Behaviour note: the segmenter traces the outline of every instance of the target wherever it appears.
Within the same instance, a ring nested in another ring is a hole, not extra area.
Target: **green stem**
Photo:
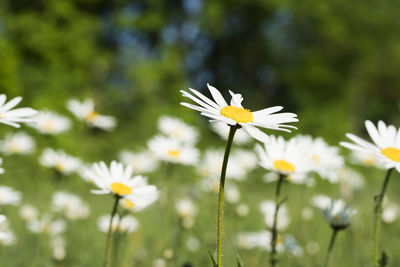
[[[226,147],[224,155],[221,173],[220,180],[219,191],[218,208],[218,212],[217,235],[217,267],[221,267],[222,265],[222,230],[223,208],[223,204],[225,180],[227,165],[231,148],[236,130],[240,128],[240,125],[233,125],[235,126],[230,126],[230,129]]]
[[[339,230],[334,228],[333,229],[333,230],[329,245],[325,261],[324,267],[328,267],[329,265],[331,253],[333,248],[336,237],[337,234]]]
[[[115,196],[115,200],[113,208],[111,214],[110,220],[109,227],[106,238],[105,250],[104,255],[105,253],[104,267],[108,267],[109,265],[110,248],[112,228],[112,222],[115,215],[117,211],[118,205],[120,198],[120,196],[116,195]]]
[[[379,229],[379,225],[381,217],[382,209],[382,203],[387,186],[392,172],[394,168],[392,168],[387,171],[380,193],[380,194],[375,197],[374,219],[373,236],[373,266],[375,267],[379,267],[378,251]]]
[[[271,243],[270,261],[270,265],[273,267],[277,264],[278,260],[277,257],[277,248],[276,250],[278,235],[277,225],[278,221],[278,212],[280,207],[283,202],[284,201],[279,201],[281,187],[284,180],[286,176],[285,174],[279,173],[279,178],[277,182],[275,194],[275,208],[273,220],[272,234]]]

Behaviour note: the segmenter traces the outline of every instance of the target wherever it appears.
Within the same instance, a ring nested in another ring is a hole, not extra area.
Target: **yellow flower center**
[[[395,148],[391,147],[387,147],[389,148],[382,149],[381,151],[383,155],[392,160],[398,162],[400,162],[400,149]]]
[[[318,165],[319,163],[320,165],[321,159],[318,155],[314,155],[311,157],[311,161],[312,161],[316,164]]]
[[[54,130],[54,126],[53,122],[49,120],[50,121],[46,121],[43,127],[44,130],[48,132],[52,132]]]
[[[366,158],[368,159],[364,159],[363,163],[366,165],[370,166],[374,165],[375,162],[374,159],[370,158]]]
[[[58,163],[55,165],[55,169],[61,172],[65,171],[65,168],[63,164],[62,163]]]
[[[134,203],[129,200],[125,199],[123,203],[123,204],[126,209],[130,209],[134,207],[135,206]]]
[[[121,183],[115,182],[111,184],[111,188],[112,192],[116,194],[117,195],[127,195],[131,194],[132,190],[131,188]]]
[[[169,149],[168,154],[173,157],[178,157],[180,155],[180,151],[178,150],[170,150]]]
[[[250,110],[233,106],[226,106],[220,110],[220,114],[235,121],[239,123],[244,123],[253,122],[254,118],[252,112],[251,114]]]
[[[292,164],[284,160],[276,160],[273,165],[273,167],[277,170],[281,171],[282,172],[294,172],[295,170],[295,166]]]
[[[92,123],[99,114],[93,110],[94,111],[91,111],[87,116],[86,114],[85,120],[87,120],[87,121]]]

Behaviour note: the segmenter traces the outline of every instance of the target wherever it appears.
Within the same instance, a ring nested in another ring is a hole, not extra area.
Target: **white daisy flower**
[[[293,113],[275,113],[279,111],[284,107],[278,106],[272,107],[253,112],[244,108],[241,104],[244,98],[239,94],[234,94],[233,92],[229,91],[232,97],[229,106],[219,91],[215,88],[207,84],[209,90],[214,100],[213,101],[194,89],[190,89],[193,95],[182,90],[182,95],[196,102],[199,105],[194,105],[187,103],[181,103],[182,105],[201,112],[201,115],[211,118],[211,121],[219,121],[224,122],[229,125],[240,125],[244,131],[254,138],[263,142],[269,138],[264,132],[260,131],[257,127],[258,127],[291,132],[286,128],[297,128],[285,123],[298,122],[297,115]]]
[[[4,246],[10,246],[16,243],[16,238],[12,230],[10,229],[7,218],[5,215],[0,215],[0,244]]]
[[[242,175],[244,176],[251,171],[257,166],[258,159],[254,151],[250,151],[242,149],[234,149],[230,157],[230,161],[232,159],[235,165],[236,165],[246,173]]]
[[[304,254],[304,250],[302,248],[298,243],[294,237],[290,235],[285,235],[283,241],[285,249],[294,256],[297,257],[299,257],[303,255]]]
[[[249,213],[250,210],[248,205],[244,203],[242,203],[238,205],[236,209],[236,214],[240,217],[246,217]]]
[[[60,236],[56,236],[51,239],[51,245],[53,253],[53,259],[60,261],[64,260],[66,256],[66,243],[65,239]]]
[[[197,167],[199,173],[206,178],[215,179],[219,184],[219,179],[221,172],[223,161],[224,150],[219,149],[209,149],[204,153],[203,159]],[[244,180],[246,176],[247,172],[246,166],[251,166],[244,161],[243,160],[243,164],[239,163],[237,159],[242,158],[237,153],[235,158],[235,153],[233,152],[230,158],[228,163],[228,167],[226,173],[226,179]]]
[[[377,127],[370,121],[368,119],[365,123],[366,128],[370,137],[373,140],[374,144],[364,140],[360,138],[355,135],[348,133],[345,135],[355,143],[341,142],[340,144],[345,147],[356,151],[368,153],[373,153],[378,156],[378,161],[384,164],[385,168],[389,169],[392,168],[396,168],[400,173],[400,129],[396,129],[396,127],[392,125],[387,126],[383,121],[379,121]]]
[[[198,134],[197,130],[193,127],[188,125],[181,120],[177,118],[168,116],[163,116],[159,118],[158,123],[158,127],[160,131],[164,134],[169,137],[174,138],[181,142],[186,143],[192,144],[196,142],[198,138]]]
[[[259,232],[245,232],[239,233],[236,237],[236,242],[238,247],[242,249],[259,249],[267,251],[271,251],[271,243],[272,235],[270,231],[261,231]],[[278,253],[283,252],[284,250],[284,246],[282,236],[278,235],[277,243],[277,247],[276,248]]]
[[[338,171],[338,175],[340,187],[340,192],[342,197],[349,199],[352,198],[354,193],[357,192],[361,191],[364,187],[365,184],[363,176],[358,172],[352,169],[346,167],[339,170]]]
[[[374,167],[382,169],[385,169],[384,163],[380,161],[379,160],[379,155],[378,155],[374,152],[364,152],[356,151],[352,150],[350,156],[350,162],[354,164],[363,165],[369,167],[373,166]]]
[[[59,134],[66,131],[70,129],[71,125],[70,121],[67,117],[63,116],[51,111],[40,111],[34,118],[35,123],[31,125],[33,127],[39,131],[41,133],[45,134],[54,135]]]
[[[124,198],[127,206],[127,208],[138,211],[144,209],[158,199],[159,195],[159,191],[157,190],[156,186],[147,184],[147,178],[139,175],[133,177],[133,169],[129,164],[126,168],[122,163],[112,161],[109,168],[104,162],[94,163],[91,168],[86,173],[89,177],[101,190],[93,190],[90,192],[97,194],[112,194]]]
[[[148,142],[148,146],[150,150],[155,156],[157,159],[168,162],[174,163],[178,163],[186,165],[193,165],[197,163],[199,154],[198,150],[190,145],[182,143],[173,138],[166,137],[158,135],[153,138]]]
[[[332,184],[338,182],[337,171],[343,167],[344,162],[343,158],[339,154],[339,149],[336,147],[330,146],[320,137],[314,139],[310,136],[305,136],[299,135],[294,138],[296,138],[307,147],[310,152],[311,156],[310,160],[314,166],[314,171],[318,173],[321,177],[321,178],[329,180]]]
[[[192,200],[188,198],[184,198],[179,200],[175,203],[175,209],[179,216],[183,219],[196,216],[198,211],[196,206]]]
[[[274,202],[272,201],[264,201],[260,203],[259,208],[262,214],[264,215],[265,223],[268,227],[272,229],[273,225],[275,210],[276,206]],[[288,211],[285,204],[282,204],[279,208],[277,216],[277,229],[280,231],[286,229],[289,224],[290,220]]]
[[[7,186],[0,186],[0,205],[17,205],[20,203],[22,195],[20,192],[16,191],[12,188]]]
[[[0,141],[0,151],[7,155],[16,154],[28,154],[32,153],[35,148],[35,143],[32,137],[23,132],[16,132],[18,133],[10,134],[10,133],[5,136],[5,139]]]
[[[115,128],[117,121],[114,117],[101,115],[95,111],[94,107],[94,103],[92,99],[87,98],[82,102],[76,99],[72,99],[68,100],[67,105],[68,110],[72,113],[79,119],[85,121],[88,125],[106,130],[111,130]]]
[[[20,208],[19,213],[20,217],[26,222],[36,220],[38,217],[39,213],[36,207],[33,206],[28,204],[25,204]]]
[[[131,165],[134,173],[146,173],[154,171],[159,165],[159,163],[153,154],[148,151],[141,152],[135,153],[130,151],[124,150],[119,153],[119,157],[120,161],[126,165]]]
[[[111,231],[114,232],[118,231],[121,233],[129,233],[134,232],[138,229],[139,223],[137,219],[131,216],[126,216],[120,217],[117,213],[113,218],[111,225]],[[100,231],[107,233],[110,225],[110,215],[102,215],[98,220],[98,227]]]
[[[383,206],[382,217],[383,222],[390,224],[397,220],[397,219],[399,215],[399,207],[397,204],[393,203],[389,203]]]
[[[269,142],[265,143],[264,147],[258,144],[256,145],[255,149],[260,159],[259,163],[263,168],[284,174],[289,177],[298,175],[303,176],[314,169],[314,164],[310,161],[312,151],[309,150],[308,144],[303,142],[297,138],[293,138],[287,141],[286,141],[280,136],[276,137],[271,135]]]
[[[51,168],[54,168],[61,173],[67,175],[78,170],[81,166],[81,160],[75,157],[71,156],[67,154],[62,150],[54,150],[50,148],[45,148],[43,151],[39,161],[43,166]]]
[[[90,212],[89,206],[80,198],[76,195],[70,193],[64,192],[57,192],[53,194],[52,203],[53,210],[56,212],[60,212],[64,213],[65,217],[70,220],[82,219],[88,217]]]
[[[320,195],[313,197],[312,201],[315,206],[319,209],[332,228],[340,230],[345,228],[349,225],[352,218],[356,213],[356,210],[352,208],[341,199],[335,200],[323,195]]]
[[[48,214],[44,214],[40,219],[32,220],[27,223],[27,227],[31,232],[39,234],[47,234],[51,236],[55,236],[60,234],[64,232],[66,228],[66,223],[65,221],[61,219],[53,220],[51,216]]]
[[[217,121],[210,124],[213,131],[217,133],[219,136],[225,140],[229,139],[228,138],[230,127],[224,122]],[[235,144],[242,145],[248,144],[253,139],[242,129],[238,129],[235,134],[235,137],[233,141]]]
[[[231,185],[225,189],[225,193],[226,201],[231,204],[233,204],[237,203],[240,199],[240,192],[237,186],[233,184]]]
[[[33,121],[32,118],[37,112],[37,111],[31,108],[22,108],[12,109],[22,101],[22,97],[16,97],[12,99],[6,103],[6,98],[7,98],[5,94],[0,94],[0,123],[6,124],[14,127],[19,128],[20,127],[19,123],[28,123]]]

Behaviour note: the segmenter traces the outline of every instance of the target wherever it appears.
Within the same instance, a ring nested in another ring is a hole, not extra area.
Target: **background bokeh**
[[[18,218],[16,208],[1,209],[10,217],[18,237],[17,245],[0,250],[0,262],[5,266],[99,266],[102,261],[104,235],[96,229],[96,218],[112,209],[109,198],[89,194],[90,187],[75,174],[55,183],[53,171],[38,165],[38,156],[44,147],[60,148],[89,162],[115,159],[120,149],[144,149],[148,140],[157,133],[157,119],[164,114],[177,116],[199,129],[201,136],[200,147],[223,146],[224,142],[210,131],[207,120],[195,112],[179,105],[183,100],[179,90],[192,87],[208,95],[205,84],[210,83],[228,97],[228,89],[244,95],[244,106],[255,110],[274,105],[283,105],[286,111],[295,112],[299,116],[298,133],[324,137],[332,146],[344,139],[346,131],[364,135],[363,124],[366,119],[376,122],[380,119],[394,125],[400,126],[400,21],[398,17],[400,1],[318,1],[234,0],[212,1],[196,0],[168,1],[154,0],[140,1],[72,0],[68,1],[34,0],[22,1],[0,0],[0,91],[9,97],[24,96],[23,106],[52,110],[72,118],[65,105],[69,98],[93,97],[99,111],[117,117],[119,126],[112,132],[92,132],[77,122],[72,131],[56,136],[44,136],[27,127],[23,129],[34,136],[39,146],[35,155],[28,157],[3,157],[5,171],[0,182],[23,192],[23,200],[46,211],[53,191],[65,189],[76,193],[90,202],[92,218],[68,227],[68,255],[65,263],[53,263],[47,242],[28,232]],[[356,226],[339,238],[336,250],[337,266],[370,264],[372,197],[377,191],[384,172],[359,168],[366,175],[368,187],[351,202],[360,210]],[[175,216],[172,203],[167,208],[158,202],[155,207],[137,215],[145,226],[141,233],[131,237],[132,244],[127,242],[123,266],[150,266],[153,259],[161,257],[164,250],[170,248],[169,237]],[[338,186],[322,181],[312,188],[291,185],[289,208],[294,214],[290,230],[303,244],[309,239],[320,241],[322,251],[327,243],[327,227],[317,215],[312,225],[301,220],[300,211],[306,198],[318,191],[338,196]],[[259,170],[240,185],[243,200],[255,211],[246,219],[238,219],[227,206],[226,221],[236,221],[226,227],[226,237],[238,230],[254,231],[263,229],[262,215],[257,215],[257,203],[266,198],[272,198],[272,186],[261,181],[263,171]],[[207,248],[213,249],[216,211],[216,195],[211,194],[208,198],[199,200],[200,212],[192,233],[201,239],[202,247],[195,255],[182,249],[181,259],[191,259],[194,266],[206,266],[209,262]],[[178,166],[172,177],[164,177],[163,168],[148,178],[162,190],[168,183],[171,196],[185,196],[198,177],[193,169]],[[291,258],[284,260],[285,266],[317,266],[325,253],[313,257]],[[400,226],[394,224],[384,228],[388,251],[393,257],[400,245],[388,237],[400,234]],[[245,266],[256,266],[267,259],[265,252],[241,252]],[[226,266],[233,266],[237,249],[226,240]],[[392,201],[397,199],[399,182],[393,178],[389,193]],[[14,129],[1,125],[1,136]],[[400,259],[394,258],[391,266],[400,265]],[[159,220],[165,220],[165,227],[159,227]],[[158,209],[166,209],[162,215]]]

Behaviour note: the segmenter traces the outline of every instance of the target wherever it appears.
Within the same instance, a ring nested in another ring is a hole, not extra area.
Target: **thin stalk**
[[[282,184],[286,176],[280,172],[279,177],[279,178],[277,182],[275,194],[275,208],[273,220],[272,235],[271,242],[270,263],[272,267],[273,267],[277,264],[278,260],[276,256],[277,256],[277,250],[276,248],[278,236],[277,224],[278,222],[278,212],[281,205],[284,201],[279,201],[280,196],[280,192]]]
[[[331,254],[337,234],[339,230],[334,228],[333,229],[333,230],[330,241],[327,253],[325,260],[325,262],[324,267],[328,267],[329,265]]]
[[[220,180],[219,190],[218,207],[218,211],[217,234],[217,266],[220,267],[222,266],[222,229],[223,221],[222,223],[223,217],[223,206],[225,179],[227,166],[230,152],[236,130],[241,127],[238,125],[233,125],[235,126],[230,126],[230,129],[226,147],[224,155],[221,173]]]
[[[391,174],[392,173],[394,168],[392,168],[387,171],[380,193],[380,194],[375,197],[374,219],[373,236],[373,266],[375,267],[379,267],[378,250],[379,250],[378,246],[379,234],[379,225],[381,217],[382,209],[382,203],[387,186],[388,185]]]
[[[112,222],[115,215],[117,211],[118,205],[120,198],[120,196],[116,195],[115,196],[115,200],[113,208],[111,212],[109,227],[106,238],[105,250],[104,255],[105,253],[104,267],[108,267],[109,266],[110,246],[111,240],[112,226]]]

